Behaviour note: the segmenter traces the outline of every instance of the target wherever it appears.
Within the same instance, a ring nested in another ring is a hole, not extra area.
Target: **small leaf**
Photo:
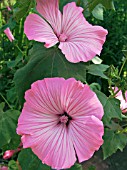
[[[97,83],[94,83],[90,84],[90,86],[91,90],[96,91],[96,90],[100,91],[101,90],[101,86]]]
[[[114,98],[109,98],[103,93],[95,89],[94,91],[96,94],[98,98],[102,104],[104,109],[104,113],[103,120],[104,124],[109,127],[111,126],[111,122],[110,122],[112,118],[116,118],[122,120],[122,113],[120,109],[120,101]]]
[[[115,8],[113,0],[101,0],[102,5],[107,9],[110,9],[115,10]]]
[[[104,159],[105,159],[110,156],[114,153],[115,153],[119,148],[122,152],[127,143],[127,136],[124,134],[119,133],[119,134],[114,132],[113,130],[105,129],[104,138],[103,136],[104,142],[104,144],[102,146],[103,151],[103,155]]]
[[[17,122],[19,115],[20,112],[17,110],[7,110],[5,113],[3,110],[4,105],[2,102],[0,105],[0,147],[1,147],[6,144],[10,142],[10,140],[16,136],[17,136],[16,132]]]
[[[32,83],[40,79],[46,78],[49,77],[63,77],[65,78],[74,77],[84,82],[86,79],[86,64],[84,63],[78,63],[76,64],[68,62],[65,57],[61,52],[61,51],[56,48],[52,48],[48,49],[44,47],[42,43],[35,43],[32,49],[29,58],[30,56],[30,59],[28,63],[22,68],[17,71],[15,75],[14,79],[20,102],[23,104],[24,98],[24,94],[27,89],[29,89]]]
[[[99,76],[105,79],[109,79],[108,78],[104,73],[109,67],[108,65],[100,64],[92,64],[89,66],[87,66],[88,73],[96,76]]]
[[[99,4],[93,9],[92,14],[96,19],[103,20],[103,12],[104,8],[102,4]]]
[[[16,8],[14,10],[14,15],[17,21],[18,21],[22,18],[28,13],[31,8],[35,7],[35,3],[36,5],[35,0],[18,0],[16,4],[15,3]]]
[[[83,170],[82,167],[82,166],[83,165],[79,164],[76,163],[75,165],[68,169],[66,170]]]
[[[17,161],[12,160],[10,162],[9,160],[8,166],[8,170],[19,170],[18,166],[16,162]]]
[[[104,107],[105,106],[108,99],[106,95],[100,91],[98,90],[94,90],[94,91],[96,94],[99,100],[103,106]]]
[[[113,118],[116,118],[121,120],[122,118],[121,114],[122,115],[120,108],[120,101],[114,98],[108,98],[108,100],[107,100],[105,105],[104,108],[104,113],[105,113],[103,117],[103,121],[105,125],[108,125],[109,121]]]
[[[99,4],[102,4],[105,8],[106,9],[110,9],[115,10],[114,4],[113,0],[92,0],[90,4],[89,2],[89,6],[88,6],[90,11],[93,11],[95,7]]]
[[[23,170],[50,170],[50,167],[42,163],[42,161],[38,159],[38,157],[30,150],[32,149],[24,149],[19,153],[18,157],[18,160],[20,165],[22,169]]]

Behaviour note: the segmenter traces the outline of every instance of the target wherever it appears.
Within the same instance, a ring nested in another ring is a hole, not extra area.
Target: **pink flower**
[[[126,113],[127,111],[127,92],[126,90],[125,95],[126,101],[123,97],[121,89],[116,95],[116,97],[119,101],[120,99],[120,107],[123,113]],[[118,91],[118,87],[115,87],[114,92],[117,92]]]
[[[95,151],[99,149],[103,142],[102,136],[104,132],[103,124],[101,120],[103,115],[103,108],[97,97],[95,93],[91,91],[90,87],[81,83],[80,81],[77,81],[73,78],[65,80],[64,78],[46,78],[46,79],[38,81],[32,84],[31,89],[26,92],[25,95],[26,102],[25,103],[21,114],[18,121],[17,133],[22,136],[23,147],[26,148],[30,147],[35,154],[42,160],[42,162],[50,166],[55,169],[64,169],[69,168],[76,162],[76,154],[79,162],[85,161],[92,157]]]
[[[25,22],[24,31],[29,40],[33,40],[41,42],[45,42],[45,47],[48,48],[53,46],[59,42],[60,42],[59,47],[65,56],[67,60],[74,63],[79,62],[81,61],[86,62],[90,60],[95,57],[96,54],[100,55],[102,48],[103,45],[106,39],[106,36],[108,32],[103,27],[97,26],[93,26],[87,22],[82,13],[83,12],[83,8],[79,7],[77,7],[75,2],[69,3],[63,7],[63,13],[62,15],[59,9],[59,7],[58,0],[37,0],[37,10],[43,17],[43,18],[36,14],[30,14],[27,18]]]
[[[0,166],[0,170],[8,170],[8,167],[4,166],[2,166],[1,168]]]
[[[11,9],[8,5],[7,7],[7,10],[10,11],[11,11]]]
[[[9,27],[5,29],[4,32],[8,38],[11,42],[14,40],[14,36],[13,36]]]

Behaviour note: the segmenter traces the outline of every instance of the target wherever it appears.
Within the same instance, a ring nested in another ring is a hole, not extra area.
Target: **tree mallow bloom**
[[[102,137],[104,133],[104,129],[103,124],[101,120],[103,115],[103,108],[95,93],[91,91],[90,87],[81,83],[80,81],[77,81],[73,78],[65,80],[64,78],[45,78],[44,80],[40,80],[33,83],[31,87],[25,94],[25,103],[21,114],[18,121],[17,133],[22,136],[23,147],[26,148],[30,147],[35,154],[43,161],[41,162],[50,166],[55,169],[64,169],[69,168],[75,163],[77,154],[78,161],[81,162],[87,160],[92,157],[95,151],[99,149],[103,142]]]
[[[67,60],[74,63],[79,62],[81,61],[86,62],[90,60],[95,57],[96,54],[100,55],[100,54],[108,32],[103,27],[97,26],[93,26],[87,22],[82,13],[83,12],[83,8],[79,7],[77,7],[75,2],[69,3],[63,7],[63,14],[60,12],[59,7],[58,0],[36,0],[37,2],[37,10],[41,15],[42,17],[36,14],[31,14],[27,17],[25,22],[24,31],[29,40],[34,40],[40,42],[45,42],[45,47],[49,48],[53,46],[59,42],[59,47],[65,56]]]
[[[11,42],[14,40],[14,36],[13,36],[9,27],[5,29],[4,32],[8,38]]]
[[[116,95],[115,97],[119,100],[120,100],[120,107],[123,113],[126,113],[127,111],[127,90],[125,93],[125,100],[122,94],[122,93],[121,89]],[[115,87],[114,92],[117,92],[118,91],[118,87]]]

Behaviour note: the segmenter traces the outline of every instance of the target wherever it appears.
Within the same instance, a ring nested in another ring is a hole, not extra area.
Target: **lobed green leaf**
[[[42,163],[41,160],[39,160],[37,156],[30,150],[32,149],[25,149],[21,151],[18,156],[18,160],[20,165],[22,169],[23,170],[51,170],[50,167]]]
[[[8,110],[5,112],[3,111],[4,107],[4,103],[1,103],[0,106],[0,147],[2,147],[10,142],[12,138],[14,138],[18,136],[16,133],[17,122],[19,115],[20,112],[17,110]]]
[[[104,138],[103,136],[104,142],[103,146],[102,144],[103,155],[104,159],[105,159],[110,156],[114,153],[115,153],[119,148],[122,152],[127,143],[127,136],[124,134],[120,133],[116,133],[112,130],[108,129],[105,129]]]
[[[59,49],[55,48],[46,49],[43,45],[42,43],[35,43],[33,47],[29,56],[30,58],[29,62],[22,68],[17,71],[15,75],[14,79],[20,102],[23,104],[24,98],[24,94],[27,89],[29,89],[32,83],[40,79],[43,79],[49,77],[65,77],[63,78],[75,77],[75,78],[83,81],[83,83],[86,79],[86,64],[84,63],[78,63],[76,64],[68,62],[65,57],[61,52]]]

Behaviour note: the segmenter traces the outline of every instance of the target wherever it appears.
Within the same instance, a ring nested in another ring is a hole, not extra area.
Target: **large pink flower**
[[[127,90],[125,93],[125,100],[122,94],[122,93],[121,89],[116,95],[115,97],[119,100],[120,100],[120,107],[123,113],[126,113],[127,111]],[[117,92],[118,91],[118,87],[115,87],[114,92]]]
[[[4,31],[4,32],[8,38],[11,42],[14,40],[14,37],[9,27],[7,27]]]
[[[102,135],[103,137],[104,129],[101,119],[103,115],[103,108],[97,97],[95,93],[91,91],[90,87],[81,83],[80,81],[77,81],[73,78],[65,80],[64,78],[46,78],[46,79],[38,81],[32,84],[31,89],[26,92],[25,95],[26,102],[25,103],[21,114],[18,121],[17,133],[22,136],[23,147],[26,148],[30,147],[37,156],[45,163],[55,169],[65,169],[71,167],[75,163],[77,154],[78,161],[81,162],[87,160],[92,157],[95,151],[99,149],[103,142]]]
[[[36,0],[37,2],[37,11],[43,16],[41,17],[36,14],[30,14],[27,18],[25,22],[25,26],[24,31],[29,40],[33,40],[41,42],[45,42],[45,47],[49,48],[60,42],[59,47],[65,56],[67,60],[74,63],[82,61],[86,62],[92,59],[96,54],[100,55],[100,54],[108,32],[103,27],[97,26],[93,26],[87,22],[82,13],[83,12],[83,8],[79,7],[76,6],[75,2],[69,3],[63,7],[63,14],[62,15],[59,9],[59,7],[58,0]]]

